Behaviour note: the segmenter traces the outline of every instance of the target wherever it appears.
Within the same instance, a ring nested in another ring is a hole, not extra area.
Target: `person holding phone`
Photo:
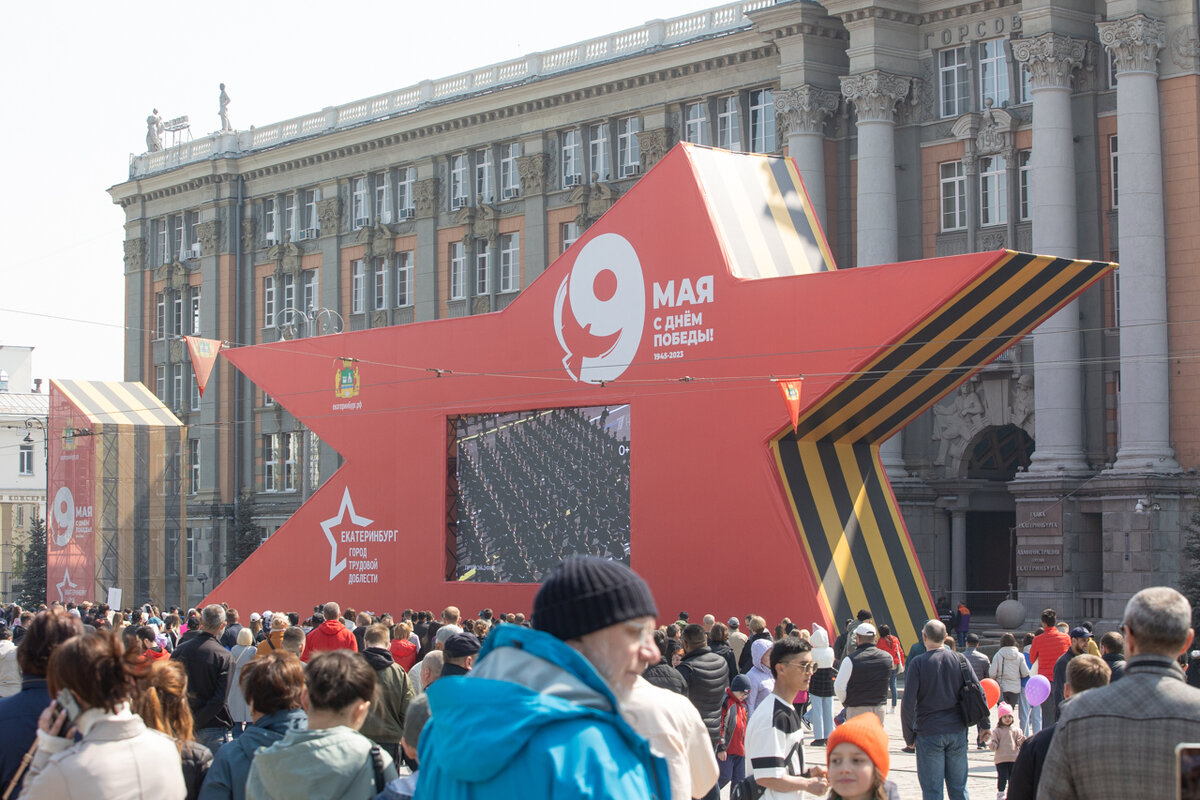
[[[49,660],[48,689],[54,700],[42,713],[38,722],[38,746],[26,778],[21,798],[29,800],[59,800],[65,797],[111,797],[183,800],[186,794],[179,753],[172,738],[150,729],[130,709],[129,687],[133,685],[119,638],[109,631],[98,631],[69,639],[54,651]],[[129,768],[136,761],[138,769]]]

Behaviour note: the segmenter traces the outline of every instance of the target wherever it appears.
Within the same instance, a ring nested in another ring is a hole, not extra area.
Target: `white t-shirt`
[[[760,703],[748,721],[745,736],[745,745],[748,774],[752,774],[756,779],[800,776],[805,770],[802,743],[803,731],[800,719],[792,704],[772,693],[767,700]],[[795,800],[801,793],[787,793],[766,789],[761,800]]]
[[[702,796],[716,784],[719,775],[718,766],[707,729],[698,711],[687,697],[655,686],[639,676],[628,699],[620,704],[621,715],[634,730],[649,741],[652,751],[667,761],[669,771],[672,800],[689,800]]]

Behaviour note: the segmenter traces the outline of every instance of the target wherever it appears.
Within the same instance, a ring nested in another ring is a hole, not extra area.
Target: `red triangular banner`
[[[799,417],[800,407],[801,389],[803,378],[798,379],[782,380],[776,380],[779,387],[785,403],[787,407],[794,432],[797,430]]]
[[[184,339],[188,346],[195,378],[201,397],[203,395],[214,365],[220,351],[224,345],[222,341],[185,336]]]

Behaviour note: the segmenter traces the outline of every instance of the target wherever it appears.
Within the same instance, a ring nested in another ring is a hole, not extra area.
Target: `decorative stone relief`
[[[981,113],[969,112],[960,116],[951,127],[951,135],[965,143],[963,162],[965,166],[979,157],[997,154],[1008,154],[1013,148],[1012,134],[1015,129],[1015,120],[1007,110],[994,108],[992,98],[987,98],[985,111]]]
[[[199,223],[196,227],[197,238],[201,246],[202,255],[207,256],[216,254],[218,247],[218,242],[221,228],[221,224],[219,220],[212,220],[205,222]]]
[[[483,295],[472,297],[471,313],[474,315],[488,313],[491,311],[491,296]]]
[[[643,172],[647,171],[665,156],[674,143],[674,133],[672,128],[667,127],[651,130],[641,131],[637,133],[640,155],[640,163]]]
[[[257,230],[257,220],[253,218],[244,218],[242,222],[242,229],[241,233],[242,239],[242,248],[243,252],[250,253],[257,249],[258,245],[256,236]]]
[[[1170,52],[1173,63],[1183,69],[1195,69],[1197,58],[1200,54],[1200,35],[1196,25],[1183,25],[1176,28],[1171,34]]]
[[[937,465],[945,465],[948,457],[959,460],[970,441],[986,427],[986,409],[981,395],[977,390],[975,381],[968,381],[961,386],[957,394],[947,402],[934,406],[933,411],[933,439],[940,442],[938,454],[933,462]]]
[[[536,153],[526,156],[518,157],[517,163],[522,195],[527,196],[544,193],[546,186],[546,180],[549,169],[549,155],[544,153]]]
[[[142,238],[124,240],[124,260],[127,273],[138,272],[144,268],[146,245],[146,240]]]
[[[1010,423],[1023,429],[1032,438],[1036,439],[1035,428],[1034,378],[1031,373],[1023,373],[1014,381],[1010,394],[1011,401],[1010,410]]]
[[[182,338],[174,338],[169,342],[168,353],[168,359],[169,363],[179,363],[183,361],[185,350]]]
[[[921,111],[923,119],[934,119],[938,118],[937,107],[935,65],[933,57],[921,60],[921,74],[922,90],[920,94]]]
[[[437,177],[415,182],[413,189],[416,213],[419,218],[428,218],[434,216],[437,207],[439,190],[439,181]]]
[[[1007,248],[1007,236],[1005,232],[997,231],[992,231],[981,235],[978,241],[981,251],[987,251]]]
[[[473,227],[473,234],[475,238],[487,240],[490,244],[495,244],[498,238],[498,230],[499,210],[494,206],[484,203],[481,196],[477,202]]]
[[[1145,72],[1157,74],[1158,54],[1166,42],[1166,24],[1160,20],[1153,19],[1143,14],[1139,14],[1119,20],[1098,24],[1100,43],[1115,56],[1118,77],[1127,72]]]
[[[156,280],[163,281],[165,290],[178,292],[188,287],[188,269],[181,262],[175,262],[161,265],[156,272]]]
[[[1014,39],[1011,44],[1015,60],[1030,70],[1032,89],[1053,88],[1070,88],[1073,75],[1082,65],[1085,54],[1084,41],[1052,33],[1047,33],[1031,38]]]
[[[388,324],[387,311],[381,310],[377,310],[372,313],[370,327],[373,328],[386,327]]]
[[[365,255],[369,258],[388,258],[394,251],[394,234],[388,226],[382,223],[377,215],[374,226],[367,226],[360,229],[356,237],[356,243],[365,245]]]
[[[912,78],[876,70],[840,77],[842,94],[854,104],[859,122],[895,122],[895,104],[908,97],[912,84]]]
[[[320,227],[323,235],[334,235],[340,232],[341,226],[342,202],[341,198],[336,196],[319,200],[317,209]]]
[[[568,198],[570,202],[579,204],[579,211],[576,218],[576,222],[581,231],[586,229],[609,209],[615,201],[617,192],[610,185],[599,181],[597,173],[592,173],[592,183],[575,187]]]
[[[795,134],[823,134],[827,119],[837,111],[841,99],[837,93],[809,85],[804,85],[796,88],[776,91],[773,95],[776,119],[779,130],[783,137]]]
[[[298,276],[301,269],[303,250],[290,239],[290,234],[286,234],[284,243],[273,246],[268,252],[268,257],[276,262],[275,274],[278,277],[288,273]]]
[[[927,85],[921,78],[911,78],[911,88],[908,97],[903,99],[899,106],[897,118],[897,123],[901,125],[922,123],[927,117],[924,110],[923,97],[927,93],[926,89]]]

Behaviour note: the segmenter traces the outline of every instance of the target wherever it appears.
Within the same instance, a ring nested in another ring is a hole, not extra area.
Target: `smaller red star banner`
[[[794,432],[797,430],[799,421],[802,378],[786,380],[776,380],[787,408]]]
[[[194,374],[201,397],[202,397],[219,353],[225,343],[221,341],[189,336],[184,336],[184,340],[188,347]]]

